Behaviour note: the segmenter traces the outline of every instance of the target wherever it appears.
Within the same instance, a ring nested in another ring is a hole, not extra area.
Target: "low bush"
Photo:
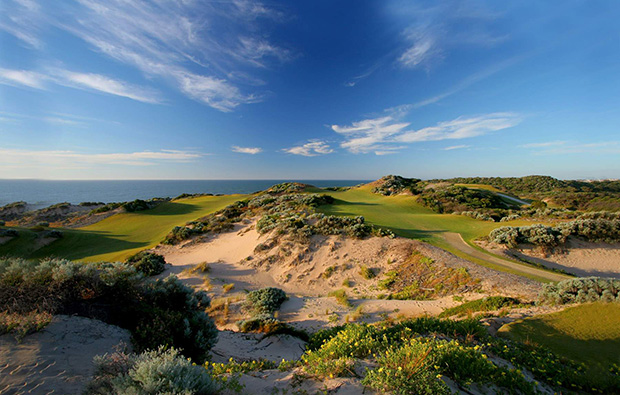
[[[20,341],[27,335],[41,330],[51,322],[52,315],[46,312],[40,313],[36,311],[25,313],[18,313],[0,312],[0,335],[9,333],[14,335],[17,340]]]
[[[499,296],[491,296],[461,304],[461,305],[446,309],[438,316],[441,317],[462,316],[471,314],[475,312],[482,312],[499,310],[505,308],[522,306],[519,300],[514,298]]]
[[[193,364],[173,348],[167,350],[161,347],[156,350],[144,352],[138,355],[119,352],[110,355],[106,354],[95,358],[95,370],[92,381],[88,385],[85,393],[91,395],[118,394],[171,394],[204,395],[217,393],[220,389],[219,383],[213,379],[208,370],[199,365]]]
[[[0,226],[2,226],[2,227],[6,225],[6,222],[4,220],[0,220]]]
[[[557,283],[552,283],[544,284],[538,299],[539,303],[544,304],[551,304],[558,305],[574,303],[585,303],[601,301],[606,302],[620,302],[620,279],[592,277],[563,280]]]
[[[245,309],[253,315],[266,314],[274,314],[288,298],[285,292],[278,288],[269,287],[249,292],[246,297],[244,304]]]
[[[0,229],[0,237],[17,237],[19,236],[19,232],[17,230],[13,229]]]
[[[126,262],[135,267],[139,271],[143,273],[147,276],[152,276],[160,274],[165,270],[165,266],[166,262],[163,256],[152,252],[146,251],[142,251],[128,258]]]
[[[572,236],[595,242],[609,242],[611,243],[620,241],[620,219],[615,218],[611,219],[604,216],[587,219],[578,219],[574,221],[566,222],[560,224],[554,227],[539,224],[530,226],[514,227],[507,226],[498,228],[490,232],[489,237],[490,241],[500,244],[504,244],[511,248],[515,247],[520,243],[528,243],[545,247],[552,247],[564,244],[569,236]]]
[[[260,314],[251,317],[247,319],[238,321],[236,324],[241,332],[252,332],[269,333],[275,329],[276,327],[280,325],[280,322],[270,314]]]
[[[333,297],[336,299],[339,304],[345,307],[351,307],[351,304],[348,298],[346,291],[342,289],[338,290],[332,291],[328,293],[328,296]]]
[[[363,264],[360,268],[360,274],[364,279],[369,280],[375,277],[376,277],[376,275],[373,269],[368,267],[364,265]]]
[[[211,301],[205,292],[195,292],[173,276],[156,280],[148,280],[132,266],[124,263],[81,263],[62,260],[47,260],[39,262],[32,262],[16,259],[0,259],[0,310],[12,313],[28,313],[34,311],[56,314],[78,315],[97,319],[129,330],[136,350],[154,349],[161,345],[179,348],[186,356],[202,362],[217,339],[217,328],[205,312]]]

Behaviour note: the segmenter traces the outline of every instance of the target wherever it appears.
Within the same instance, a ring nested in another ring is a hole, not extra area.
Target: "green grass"
[[[63,229],[64,237],[44,247],[37,249],[35,245],[35,233],[25,229],[20,229],[20,237],[14,239],[0,247],[0,256],[14,256],[32,259],[36,259],[51,256],[84,261],[121,261],[141,250],[156,246],[174,226],[183,225],[187,222],[221,209],[234,202],[245,197],[241,195],[228,195],[224,196],[207,196],[184,199],[164,203],[153,209],[138,212],[117,214],[89,226],[76,229]]]
[[[609,370],[612,364],[620,364],[620,303],[594,303],[572,307],[556,313],[542,315],[518,321],[504,326],[499,330],[499,334],[518,341],[535,343],[548,348],[557,354],[578,362],[582,362],[591,367],[593,375]]]
[[[499,310],[510,307],[518,307],[521,305],[519,301],[513,298],[500,296],[492,296],[468,302],[462,304],[445,310],[438,317],[450,317],[455,316],[460,317],[477,312],[485,312]]]
[[[449,232],[460,233],[467,242],[480,237],[488,235],[491,230],[500,226],[510,225],[514,226],[525,225],[526,221],[515,221],[500,223],[476,220],[470,217],[448,214],[438,214],[418,203],[416,197],[403,195],[391,196],[383,196],[370,192],[370,187],[366,186],[346,191],[328,191],[324,192],[337,199],[334,204],[322,206],[318,209],[326,214],[354,216],[361,215],[365,217],[367,221],[378,226],[390,229],[400,236],[423,240],[432,244],[443,243],[442,233]]]
[[[390,229],[399,236],[421,240],[446,250],[460,257],[489,268],[514,274],[523,275],[538,281],[550,281],[544,277],[528,274],[471,256],[453,247],[444,239],[443,234],[447,232],[459,233],[468,244],[477,249],[487,253],[473,244],[473,240],[486,236],[495,228],[508,225],[512,226],[531,225],[531,221],[519,220],[500,223],[476,220],[466,216],[447,214],[438,214],[418,203],[416,197],[407,195],[387,196],[371,193],[369,185],[344,191],[323,191],[336,199],[335,204],[318,207],[324,214],[354,216],[363,215],[368,222],[377,226]]]

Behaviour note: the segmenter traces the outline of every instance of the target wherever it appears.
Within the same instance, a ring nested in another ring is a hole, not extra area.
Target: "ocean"
[[[350,186],[368,182],[370,180],[117,180],[70,181],[32,180],[0,180],[0,206],[17,201],[25,201],[35,209],[46,207],[56,203],[67,202],[74,204],[82,202],[120,202],[158,197],[174,197],[183,193],[246,194],[266,189],[271,186],[282,182],[293,181],[304,183],[319,187]]]

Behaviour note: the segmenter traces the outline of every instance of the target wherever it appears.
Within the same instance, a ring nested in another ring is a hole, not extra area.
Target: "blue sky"
[[[0,178],[89,179],[371,179],[390,173],[423,178],[466,176],[515,176],[545,174],[561,178],[620,178],[620,2],[610,0],[549,2],[533,1],[280,1],[120,0],[94,1],[0,0]]]

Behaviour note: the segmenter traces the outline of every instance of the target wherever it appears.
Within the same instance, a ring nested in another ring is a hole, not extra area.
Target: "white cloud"
[[[90,73],[82,73],[59,69],[51,69],[44,73],[35,71],[6,69],[0,68],[0,83],[10,85],[21,85],[37,89],[45,89],[47,83],[53,83],[78,89],[93,90],[148,103],[160,103],[161,101],[159,92],[150,88],[146,88],[108,77],[103,75]]]
[[[204,156],[203,153],[175,150],[145,151],[125,153],[81,153],[73,151],[63,150],[32,150],[0,149],[0,162],[4,165],[48,165],[53,166],[61,164],[66,165],[128,165],[139,166],[152,165],[158,162],[190,162]]]
[[[403,32],[404,44],[396,61],[403,67],[410,68],[428,67],[444,58],[453,49],[462,49],[469,46],[486,47],[497,45],[510,38],[506,33],[498,33],[502,24],[496,22],[502,16],[492,12],[473,2],[445,2],[441,3],[431,2],[428,7],[421,6],[416,3],[408,4],[404,7],[401,2],[393,11],[399,19],[407,18],[411,20],[407,29]]]
[[[61,29],[85,41],[95,51],[139,70],[148,78],[160,78],[175,87],[187,96],[221,111],[231,111],[238,105],[259,102],[265,94],[243,92],[246,86],[261,86],[248,68],[266,67],[275,62],[285,62],[294,58],[292,52],[269,39],[268,28],[274,23],[286,20],[284,13],[258,1],[236,0],[231,2],[221,1],[109,0],[104,2],[95,0],[66,1],[59,5],[54,2],[38,2],[34,0],[4,0],[9,3],[0,15],[0,30],[5,30],[30,46],[41,47],[44,34],[51,29]],[[109,81],[91,81],[88,84],[126,96],[133,93]],[[153,101],[153,96],[137,91],[135,99],[148,102]]]
[[[258,147],[248,147],[232,146],[232,151],[238,153],[250,154],[254,155],[262,152],[262,148]]]
[[[437,40],[434,33],[428,27],[420,27],[420,28],[407,32],[407,40],[411,42],[410,47],[402,53],[398,60],[403,67],[412,68],[428,63],[431,59],[440,55],[441,51],[437,44]]]
[[[457,145],[453,146],[449,146],[442,149],[447,151],[449,150],[453,150],[469,148],[472,147],[469,145]]]
[[[366,153],[373,152],[378,155],[384,155],[404,148],[403,144],[430,141],[467,139],[511,127],[516,125],[522,120],[518,114],[510,113],[497,113],[487,114],[475,117],[462,117],[449,121],[439,122],[437,125],[416,130],[410,127],[410,123],[399,121],[407,113],[401,109],[387,116],[355,122],[348,126],[331,125],[332,130],[343,136],[346,140],[341,143],[341,147],[346,149],[353,153]]]
[[[327,143],[323,141],[319,140],[312,140],[302,145],[289,148],[282,150],[285,152],[291,154],[304,156],[309,157],[328,154],[332,153],[333,151]]]
[[[56,70],[52,72],[57,78],[55,82],[62,85],[67,85],[75,88],[82,89],[94,90],[113,95],[129,98],[138,101],[148,103],[160,103],[159,94],[157,91],[150,89],[141,87],[122,81],[110,78],[99,74],[85,73],[81,73],[64,70]]]
[[[11,85],[23,85],[31,88],[40,89],[44,89],[45,87],[46,76],[37,72],[30,71],[24,70],[16,70],[0,68],[0,83]]]

